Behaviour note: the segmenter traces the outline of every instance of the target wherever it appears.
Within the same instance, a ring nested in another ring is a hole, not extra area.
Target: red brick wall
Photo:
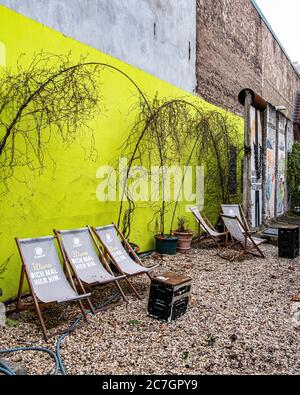
[[[240,91],[245,88],[250,88],[274,105],[285,105],[288,109],[288,117],[292,117],[294,102],[296,93],[300,88],[300,81],[292,66],[277,42],[253,5],[250,0],[197,0],[197,62],[196,66],[197,80],[197,93],[207,100],[241,115],[243,114],[243,109],[239,104],[237,98]]]
[[[293,67],[265,24],[262,24],[263,57],[262,90],[263,96],[267,101],[276,106],[281,105],[285,106],[288,110],[289,117],[292,118],[295,102],[297,92],[300,91],[300,80]]]

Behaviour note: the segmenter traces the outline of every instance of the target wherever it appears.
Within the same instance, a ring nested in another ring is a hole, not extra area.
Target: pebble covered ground
[[[137,288],[143,295],[143,300],[139,301],[127,288],[123,286],[130,300],[128,307],[123,303],[112,309],[89,317],[89,323],[82,322],[75,333],[66,338],[62,346],[62,356],[68,373],[80,375],[85,374],[300,374],[300,304],[291,302],[291,298],[300,291],[300,258],[293,261],[278,258],[277,247],[266,245],[262,248],[268,258],[264,260],[252,257],[231,263],[217,256],[215,248],[202,246],[201,248],[194,248],[187,254],[179,254],[174,257],[164,257],[153,255],[144,262],[149,266],[158,262],[162,265],[154,273],[163,274],[166,270],[191,276],[193,281],[191,298],[187,314],[171,324],[162,323],[147,316],[147,304],[149,289],[149,280],[146,275],[133,280]],[[0,328],[0,349],[18,346],[46,346],[54,350],[57,338],[45,343],[42,338],[35,312],[21,312],[10,317],[18,322],[17,326],[9,328]],[[12,354],[9,359],[27,367],[29,374],[52,374],[54,367],[53,361],[46,355],[32,352]],[[44,313],[50,327],[57,328],[61,323],[72,322],[79,312],[76,305],[53,306]],[[115,289],[111,286],[95,290],[95,301],[100,302],[106,299]]]

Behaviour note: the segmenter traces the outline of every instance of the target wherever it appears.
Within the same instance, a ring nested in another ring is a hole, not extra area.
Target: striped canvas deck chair
[[[145,267],[129,243],[115,224],[101,227],[93,227],[92,229],[97,237],[103,248],[105,253],[109,258],[120,273],[126,276],[126,280],[128,284],[138,298],[141,299],[141,296],[133,285],[129,280],[129,277],[146,274],[151,279],[150,273],[160,265],[158,265],[148,268]]]
[[[233,242],[230,248],[233,248],[239,245],[242,249],[241,253],[238,254],[232,258],[227,260],[233,261],[241,257],[241,256],[245,256],[249,254],[263,258],[266,258],[260,248],[258,247],[267,241],[253,236],[248,232],[244,224],[240,221],[238,217],[234,217],[223,215],[221,216],[224,222],[225,226],[232,238]],[[222,257],[226,259],[226,257]]]
[[[220,207],[222,207],[223,214],[229,216],[233,217],[237,217],[242,224],[244,225],[242,229],[246,228],[247,232],[251,234],[255,234],[257,232],[255,231],[251,231],[250,227],[245,216],[243,208],[239,204],[235,204],[227,205],[224,204]]]
[[[25,239],[20,239],[16,238],[17,247],[22,261],[22,266],[18,296],[17,303],[17,311],[35,308],[39,319],[44,337],[46,341],[51,337],[66,332],[71,331],[72,327],[61,332],[57,332],[50,335],[47,331],[42,313],[42,308],[52,304],[59,304],[73,302],[77,302],[85,320],[87,321],[86,314],[81,301],[88,299],[91,294],[86,294],[78,295],[68,264],[65,261],[65,274],[60,261],[53,236],[48,237]],[[32,304],[22,304],[22,295],[25,277],[26,276],[33,300]]]
[[[85,288],[87,286],[91,287],[99,285],[114,284],[126,303],[127,299],[119,283],[119,281],[125,278],[125,275],[115,277],[101,250],[96,242],[94,234],[91,231],[89,227],[72,230],[54,230],[54,233],[57,235],[61,252],[64,257],[69,263],[77,277],[79,281],[79,285],[83,293],[86,293]],[[88,302],[91,310],[94,314],[99,311],[93,305],[89,299]]]
[[[227,245],[227,232],[221,233],[216,232],[216,231],[210,222],[205,216],[198,208],[199,207],[192,207],[194,208],[190,208],[190,209],[197,221],[200,227],[204,233],[204,238],[209,238],[213,240],[218,248],[222,247],[221,246],[221,239],[225,239],[225,245]]]

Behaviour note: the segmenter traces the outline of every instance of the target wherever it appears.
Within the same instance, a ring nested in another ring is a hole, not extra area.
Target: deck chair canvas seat
[[[150,272],[151,272],[160,265],[149,268],[145,267],[128,242],[117,227],[114,224],[102,227],[96,227],[92,228],[97,237],[104,249],[116,268],[123,274],[129,277],[145,274],[151,279]],[[127,280],[129,285],[137,296],[141,298],[139,294],[132,284]],[[130,253],[133,257],[131,259]],[[124,244],[123,246],[122,241]]]
[[[190,209],[204,233],[205,238],[210,238],[214,241],[218,248],[220,248],[220,239],[225,238],[225,244],[227,244],[227,232],[221,233],[216,232],[216,231],[208,220],[204,215],[199,209],[198,207],[192,207],[194,208],[190,208]]]
[[[255,237],[252,236],[252,241],[254,241],[258,246],[266,242],[266,240]]]
[[[81,301],[88,298],[91,294],[86,294],[78,295],[70,274],[68,266],[66,269],[70,282],[70,284],[62,268],[55,244],[55,238],[52,236],[33,239],[21,239],[15,238],[22,262],[22,267],[18,297],[17,310],[22,310],[30,307],[27,305],[22,306],[22,294],[25,277],[26,274],[27,279],[42,328],[46,342],[49,338],[41,312],[41,306],[58,303],[59,304],[69,302],[78,302],[80,308],[86,320],[86,315]]]
[[[235,204],[227,205],[224,204],[220,207],[222,207],[223,214],[229,216],[233,217],[237,217],[242,224],[244,225],[242,229],[243,231],[244,227],[245,227],[248,233],[254,234],[258,232],[254,231],[251,231],[251,230],[245,216],[244,212],[242,208],[239,204]]]
[[[125,278],[125,275],[115,277],[104,257],[101,250],[97,245],[94,236],[88,227],[80,229],[61,231],[63,230],[54,230],[55,234],[57,235],[62,253],[68,261],[80,281],[80,286],[83,292],[86,292],[84,286],[85,285],[92,286],[99,285],[103,285],[111,283],[115,283],[118,290],[125,301],[127,302],[126,297],[119,284],[118,281]],[[89,305],[94,313],[97,311],[89,300]],[[95,250],[95,246],[98,249],[99,257]]]
[[[238,217],[234,217],[223,215],[221,216],[224,222],[226,228],[229,232],[234,242],[231,248],[233,248],[238,245],[242,247],[243,251],[236,257],[230,259],[228,260],[232,261],[242,256],[245,256],[249,254],[263,258],[266,258],[262,252],[259,247],[266,242],[266,240],[255,237],[252,236],[250,232],[248,232],[244,224],[240,221]]]

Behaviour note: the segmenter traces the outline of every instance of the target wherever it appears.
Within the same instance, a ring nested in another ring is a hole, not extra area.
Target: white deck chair
[[[145,267],[140,259],[122,233],[115,224],[101,227],[91,227],[98,240],[101,244],[105,252],[113,264],[121,274],[126,275],[125,280],[139,299],[141,299],[141,296],[129,280],[129,277],[146,274],[152,281],[152,277],[150,274],[153,270],[159,267],[159,264],[149,268]]]
[[[228,233],[227,232],[221,233],[216,232],[216,231],[210,222],[205,216],[204,213],[200,212],[199,208],[197,207],[193,207],[195,208],[190,208],[191,213],[192,212],[204,233],[206,238],[210,238],[214,241],[218,248],[221,248],[220,241],[221,238],[225,238],[225,245],[227,245],[227,237]]]
[[[63,257],[65,261],[68,261],[73,270],[77,275],[79,285],[83,293],[86,293],[85,286],[93,287],[93,286],[109,284],[111,283],[115,285],[125,302],[128,302],[126,297],[119,283],[120,280],[125,279],[126,275],[115,277],[104,257],[101,250],[97,244],[93,234],[89,227],[86,228],[61,231],[63,230],[54,230]],[[96,309],[90,300],[88,300],[89,307],[94,314],[104,309]]]
[[[251,231],[251,230],[248,223],[246,219],[246,217],[242,208],[241,205],[237,204],[226,205],[224,204],[220,207],[222,207],[223,214],[229,216],[233,217],[237,217],[242,224],[244,225],[243,229],[246,228],[247,232],[251,234],[255,234],[257,232],[255,231]]]
[[[228,260],[232,261],[242,256],[245,256],[249,254],[263,258],[266,258],[262,252],[259,247],[262,244],[266,242],[266,240],[254,237],[248,232],[244,224],[240,221],[238,217],[233,217],[225,215],[221,215],[224,222],[226,228],[229,232],[234,242],[231,248],[233,248],[237,245],[239,245],[244,249],[241,253],[234,257]],[[252,251],[257,251],[258,253],[257,255]]]
[[[57,304],[77,302],[85,320],[87,321],[86,313],[82,303],[83,300],[88,299],[91,295],[90,293],[78,294],[72,277],[68,262],[64,262],[66,274],[64,273],[55,244],[55,238],[51,236],[47,237],[26,239],[20,239],[16,238],[16,241],[22,263],[22,267],[19,288],[17,303],[17,311],[27,310],[35,307],[41,326],[44,337],[46,342],[51,337],[63,333],[72,331],[72,324],[68,329],[49,334],[46,328],[45,322],[42,313],[42,307],[46,307],[51,304]],[[33,303],[28,304],[22,302],[22,296],[25,277],[26,277],[31,293]]]

